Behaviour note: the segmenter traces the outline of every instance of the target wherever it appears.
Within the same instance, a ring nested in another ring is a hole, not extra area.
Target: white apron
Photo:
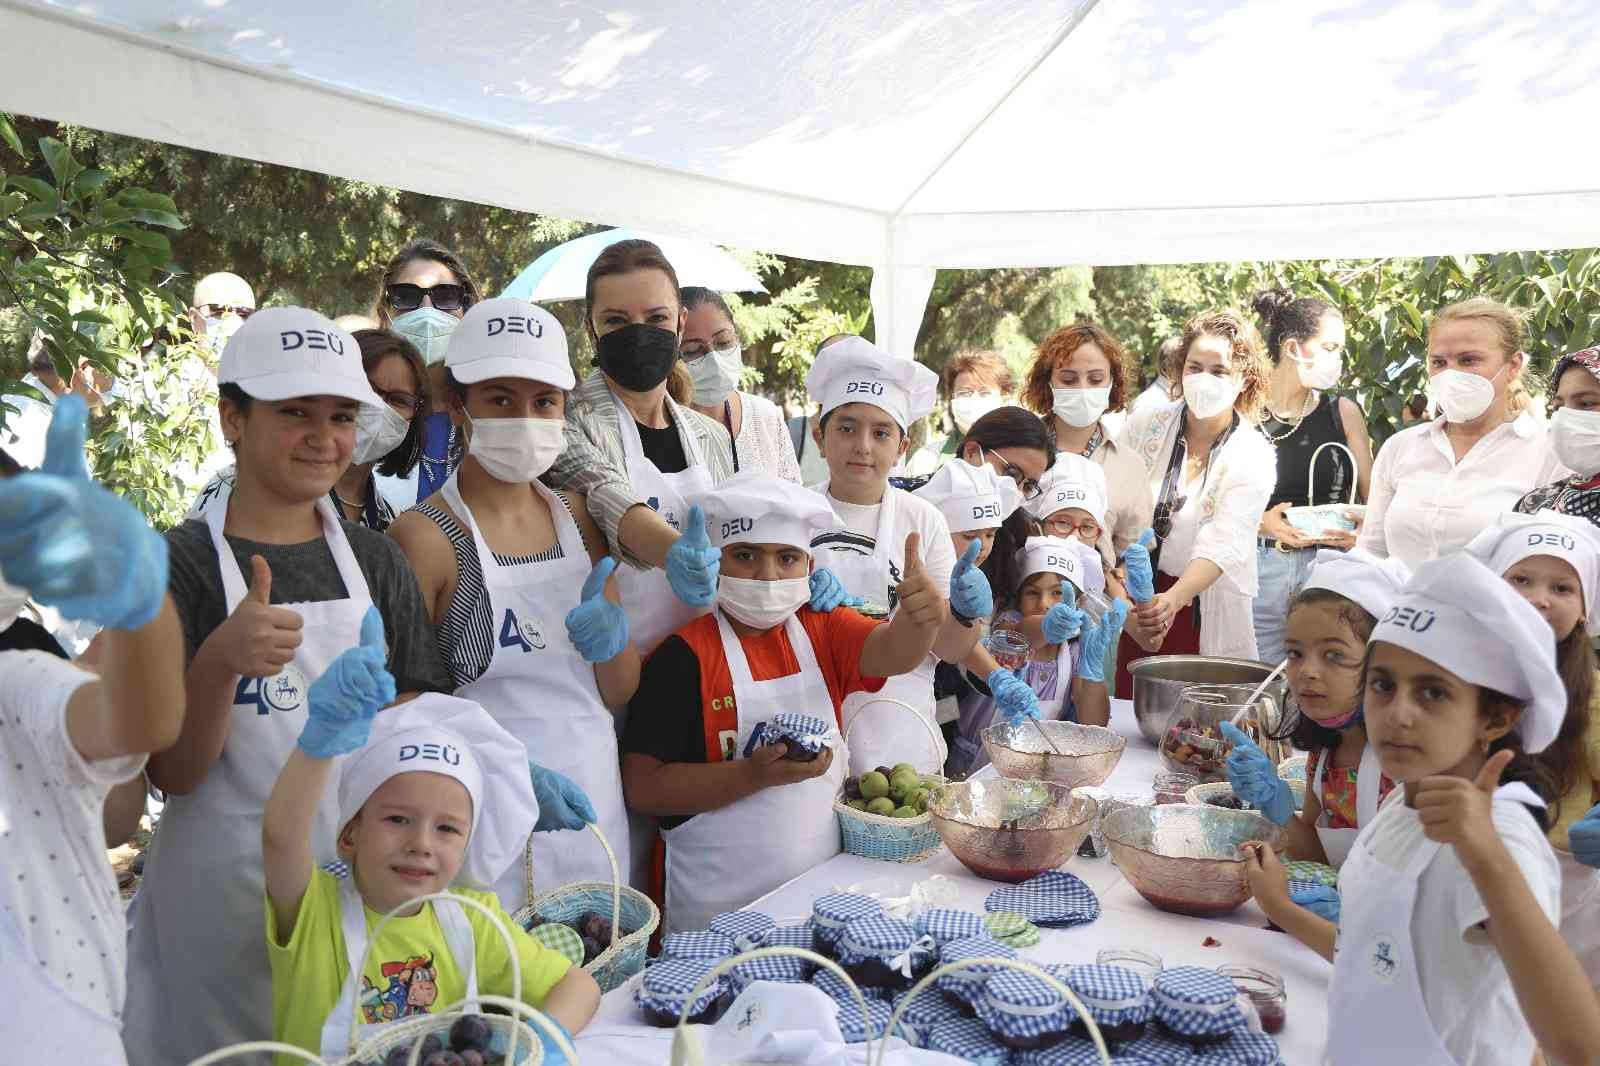
[[[1600,990],[1600,871],[1579,863],[1571,852],[1556,848],[1556,853],[1562,877],[1560,932],[1578,960],[1592,985]]]
[[[1327,809],[1322,806],[1324,787],[1324,766],[1331,756],[1327,748],[1321,752],[1308,785],[1315,789],[1320,811],[1315,829],[1329,864],[1337,869],[1343,865],[1362,827],[1370,823],[1377,813],[1381,775],[1381,770],[1374,746],[1370,743],[1365,746],[1357,771],[1357,808],[1358,828],[1354,829],[1329,827]]]
[[[459,492],[454,473],[441,488],[442,495],[472,535],[484,581],[495,642],[489,664],[481,677],[457,690],[456,695],[477,702],[527,748],[530,760],[568,776],[585,791],[595,808],[600,828],[617,852],[628,855],[628,823],[624,807],[614,718],[600,699],[593,668],[572,645],[565,626],[566,613],[579,604],[582,587],[592,568],[573,517],[557,495],[538,481],[530,483],[548,507],[563,554],[562,559],[505,568],[496,561]],[[541,892],[578,880],[611,880],[610,864],[584,831],[557,831],[534,836],[534,871]],[[527,902],[523,863],[518,862],[493,886],[506,912],[514,912]]]
[[[716,914],[740,908],[840,853],[840,837],[833,804],[846,775],[843,747],[836,748],[828,772],[808,781],[762,790],[718,810],[699,813],[673,829],[662,831],[666,842],[666,932],[703,929]],[[716,618],[732,682],[738,721],[737,751],[742,752],[755,726],[785,712],[809,713],[830,723],[829,738],[843,746],[834,719],[831,698],[807,632],[793,615],[783,625],[800,670],[791,675],[766,681],[754,682],[742,645],[720,612]]]
[[[888,678],[878,693],[853,693],[845,698],[842,709],[844,733],[850,737],[850,773],[857,774],[884,765],[909,762],[925,773],[941,773],[948,753],[937,720],[934,693],[934,672],[938,660],[930,653],[919,666],[907,673]],[[902,555],[904,539],[895,524],[897,489],[887,487],[880,506],[873,553],[870,557],[851,551],[831,551],[816,560],[816,566],[830,569],[848,593],[876,604],[889,604],[896,584],[893,579],[894,561]],[[931,725],[933,733],[908,717],[906,710],[882,701],[893,700],[907,705]],[[826,482],[818,490],[827,495]]]
[[[0,1008],[0,1030],[15,1039],[11,1045],[18,1057],[42,1063],[80,1063],[98,1066],[120,1066],[126,1062],[119,1023],[88,1008],[59,986],[38,963],[32,947],[13,924],[12,917],[0,909],[0,965],[5,971],[5,1003]]]
[[[346,949],[347,973],[337,1002],[325,1020],[320,1036],[320,1055],[329,1061],[341,1061],[363,1042],[377,1035],[386,1028],[404,1023],[406,1019],[383,1023],[362,1023],[356,1026],[353,1046],[351,1020],[357,1008],[356,998],[360,977],[359,969],[367,951],[368,939],[364,905],[355,887],[353,874],[339,879],[339,893],[342,933]],[[459,973],[465,975],[467,999],[475,997],[478,993],[475,969],[475,938],[463,907],[458,903],[436,900],[431,902]],[[469,1013],[480,1013],[474,1004],[464,1009]]]
[[[274,783],[306,723],[306,690],[344,650],[359,645],[361,621],[371,603],[368,586],[328,499],[316,502],[326,539],[347,592],[347,599],[278,605],[295,611],[303,620],[302,641],[292,662],[273,678],[239,678],[227,742],[203,782],[189,794],[168,797],[130,918],[129,975],[125,1030],[130,1060],[138,1066],[171,1066],[232,1043],[271,1038],[271,980],[266,951],[261,840],[263,810]],[[311,834],[315,863],[336,859],[338,766],[332,768]],[[206,513],[220,567],[229,615],[248,591],[242,573],[223,536],[226,507]]]

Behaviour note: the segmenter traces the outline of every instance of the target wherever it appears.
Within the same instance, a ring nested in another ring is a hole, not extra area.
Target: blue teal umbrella
[[[580,237],[548,250],[522,270],[500,295],[542,302],[584,298],[588,269],[603,250],[616,242],[631,239],[649,240],[660,247],[684,286],[701,286],[721,292],[767,292],[759,279],[730,254],[716,245],[700,241],[664,236],[626,228],[618,228]]]

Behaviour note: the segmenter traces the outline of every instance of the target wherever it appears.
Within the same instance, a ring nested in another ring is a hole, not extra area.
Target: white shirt
[[[0,906],[34,949],[37,961],[62,989],[86,1009],[120,1023],[125,996],[126,926],[116,879],[106,855],[102,810],[109,790],[142,771],[144,754],[87,762],[72,745],[66,729],[66,710],[70,695],[95,676],[46,652],[22,651],[0,654],[0,818]],[[6,1030],[5,1009],[0,1005],[0,1030]]]
[[[1480,926],[1488,917],[1484,903],[1452,847],[1441,848],[1421,877],[1411,921],[1411,937],[1429,1018],[1458,1066],[1500,1066],[1530,1062],[1535,1044],[1499,955]],[[1492,805],[1493,824],[1544,913],[1554,924],[1559,920],[1561,875],[1553,849],[1525,807],[1513,800],[1498,797]],[[1426,840],[1416,811],[1404,805],[1404,788],[1396,788],[1360,836],[1385,865],[1397,866]],[[1349,900],[1372,887],[1366,879],[1342,876],[1338,890]],[[1360,1019],[1330,1019],[1330,1025],[1361,1024]]]
[[[1153,382],[1134,399],[1128,410],[1128,417],[1131,418],[1151,406],[1164,404],[1172,402],[1170,383],[1164,377],[1158,376]]]
[[[768,399],[740,391],[742,413],[739,432],[733,443],[739,471],[758,469],[798,484],[801,478],[800,466],[787,425],[781,410]]]
[[[1567,475],[1550,448],[1545,424],[1526,411],[1479,439],[1458,464],[1441,418],[1403,430],[1384,442],[1375,460],[1364,526],[1357,545],[1381,557],[1394,556],[1411,567],[1461,548],[1503,512],[1510,511],[1526,492]]]
[[[895,527],[892,544],[886,548],[891,564],[891,581],[898,583],[903,572],[905,539],[913,530],[920,533],[920,553],[923,564],[935,586],[947,598],[950,578],[956,559],[948,525],[941,512],[933,505],[915,495],[889,486],[886,491],[895,495]],[[850,551],[870,554],[874,547],[881,505],[857,505],[840,501],[830,493],[827,500],[851,535],[847,540],[836,534],[825,534],[813,542],[815,552],[832,551]],[[827,554],[816,554],[816,566],[827,566]]]

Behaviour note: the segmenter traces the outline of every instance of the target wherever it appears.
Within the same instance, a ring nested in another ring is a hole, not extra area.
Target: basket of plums
[[[913,764],[901,762],[893,766],[880,766],[871,771],[846,779],[834,807],[841,831],[843,851],[864,857],[901,862],[915,862],[930,856],[942,846],[942,841],[927,812],[934,791],[946,783],[942,776],[919,773]]]
[[[542,1060],[541,1043],[532,1023],[478,1014],[445,1015],[430,1016],[427,1023],[429,1031],[423,1032],[404,1023],[381,1033],[358,1050],[356,1060],[363,1066],[434,1066],[526,1066]],[[515,1052],[511,1051],[510,1027],[516,1025]]]

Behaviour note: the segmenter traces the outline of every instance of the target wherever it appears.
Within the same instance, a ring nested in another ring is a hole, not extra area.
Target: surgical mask
[[[1558,460],[1581,477],[1588,478],[1600,472],[1600,411],[1584,411],[1569,407],[1562,407],[1555,411],[1550,420],[1548,433],[1552,448]]]
[[[1337,718],[1324,720],[1311,719],[1318,725],[1329,730],[1342,731],[1363,719],[1363,707],[1359,705],[1356,708]]]
[[[677,358],[678,338],[673,331],[643,323],[634,323],[598,337],[596,344],[597,360],[601,370],[620,387],[634,392],[649,392],[665,380]]]
[[[723,610],[734,619],[759,630],[770,629],[782,623],[810,600],[810,577],[773,580],[747,579],[723,575],[719,577],[718,601]]]
[[[1204,419],[1215,417],[1232,408],[1240,391],[1240,382],[1232,376],[1220,376],[1204,373],[1183,375],[1182,386],[1184,401],[1195,416]]]
[[[1096,388],[1052,388],[1053,404],[1053,413],[1071,427],[1084,428],[1096,422],[1108,407],[1111,388],[1107,386]]]
[[[1452,368],[1441,371],[1431,377],[1428,386],[1428,395],[1433,400],[1449,422],[1462,423],[1475,420],[1488,410],[1494,399],[1494,381],[1505,371],[1503,366],[1501,371],[1489,378]]]
[[[528,483],[547,472],[564,448],[565,419],[517,418],[475,420],[468,417],[471,430],[466,450],[492,478],[507,483]]]
[[[1005,399],[999,393],[983,393],[958,396],[950,401],[951,418],[958,430],[965,433],[972,424],[987,413],[1005,405]]]
[[[1327,390],[1337,384],[1342,373],[1342,358],[1341,353],[1322,351],[1309,358],[1295,358],[1296,368],[1300,383],[1308,389]]]
[[[724,401],[738,386],[743,368],[742,351],[736,346],[731,348],[715,350],[684,362],[694,387],[694,403],[705,406]]]
[[[355,429],[355,444],[351,461],[357,465],[375,462],[387,455],[397,447],[405,437],[410,427],[410,422],[385,402],[375,406],[363,405],[357,409]]]
[[[450,338],[459,322],[458,318],[431,306],[423,306],[395,317],[392,322],[391,329],[407,339],[418,349],[426,365],[438,365],[444,362]]]
[[[0,632],[8,629],[20,615],[29,598],[28,590],[7,583],[0,574]]]
[[[210,349],[219,356],[229,339],[242,325],[244,320],[237,315],[229,314],[205,319],[205,342]]]

